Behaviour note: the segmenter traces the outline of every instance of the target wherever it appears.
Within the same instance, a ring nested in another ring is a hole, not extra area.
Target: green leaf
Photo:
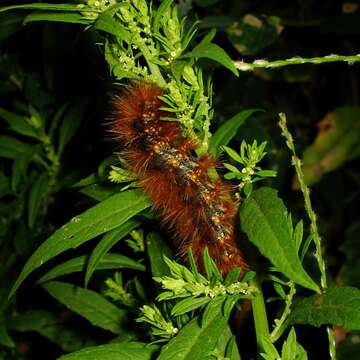
[[[0,172],[0,197],[4,196],[10,193],[10,179],[6,176],[4,174],[1,170]]]
[[[62,119],[65,112],[68,108],[70,104],[69,102],[66,102],[59,107],[51,118],[51,121],[48,132],[49,135],[53,140],[55,131],[58,129],[58,125],[61,119]]]
[[[301,253],[300,258],[302,262],[307,252],[310,245],[313,241],[313,234],[309,234],[303,243],[301,250]]]
[[[79,180],[74,184],[73,183],[71,187],[82,187],[95,184],[97,183],[98,179],[97,175],[95,173],[91,173],[91,174]]]
[[[240,218],[242,230],[246,233],[250,241],[258,247],[262,255],[268,258],[276,268],[279,271],[298,284],[315,291],[320,292],[319,288],[305,271],[298,256],[297,250],[294,242],[290,235],[290,232],[287,220],[287,210],[282,200],[278,198],[276,190],[264,187],[255,191],[245,200],[240,212]]]
[[[279,18],[274,16],[256,16],[252,14],[246,14],[241,18],[226,29],[227,34],[230,41],[237,50],[243,55],[255,55],[268,46],[277,41],[278,36],[282,29]]]
[[[89,340],[79,332],[71,329],[62,324],[62,320],[50,312],[42,310],[32,310],[19,314],[9,319],[7,323],[9,329],[24,332],[33,331],[40,334],[54,343],[59,345],[64,351],[68,352],[77,350],[87,344],[89,344]],[[62,336],[59,336],[60,332]]]
[[[9,335],[4,321],[0,318],[1,323],[0,324],[0,345],[12,348],[16,347],[14,342]]]
[[[305,351],[301,346],[301,345],[297,343],[296,338],[296,334],[294,328],[292,327],[289,333],[287,340],[284,341],[282,348],[281,359],[284,360],[306,360],[307,356]]]
[[[211,42],[214,38],[216,34],[216,29],[214,28],[210,30],[204,37],[201,41],[202,46],[203,45],[210,44]]]
[[[162,347],[161,353],[157,359],[160,360],[202,360],[207,359],[209,355],[214,349],[220,336],[228,325],[227,323],[227,319],[222,315],[221,304],[217,304],[209,313],[207,321],[202,328],[199,324],[199,318],[197,317],[191,320],[187,325],[182,328],[175,338],[172,339],[169,343]]]
[[[238,302],[241,297],[239,294],[232,294],[234,295],[227,296],[223,307],[223,312],[226,317],[229,317],[234,307]]]
[[[226,349],[226,357],[230,359],[231,360],[241,360],[240,353],[237,345],[235,336],[231,336],[231,337],[227,344]],[[231,334],[231,330],[228,328],[229,333]]]
[[[149,360],[154,359],[153,355],[158,348],[157,346],[136,342],[121,342],[85,348],[73,353],[65,355],[60,357],[59,360]]]
[[[216,347],[212,353],[215,356],[216,353],[217,359],[230,360],[241,360],[238,348],[237,349],[236,340],[235,338],[232,334],[231,330],[229,326],[227,326],[224,330],[222,334],[219,336]]]
[[[189,55],[190,57],[195,58],[207,58],[215,61],[219,63],[228,69],[238,77],[238,71],[235,66],[233,61],[225,51],[220,47],[218,45],[206,42],[207,43],[201,43],[194,48]]]
[[[274,288],[278,295],[283,299],[285,299],[286,298],[286,294],[283,288],[283,286],[278,283],[273,283]]]
[[[73,13],[57,11],[58,12],[44,11],[36,11],[26,16],[24,20],[24,24],[37,21],[41,21],[62,22],[67,23],[82,24],[86,25],[91,24],[90,20],[86,19],[79,13]]]
[[[265,352],[260,353],[263,359],[268,360],[276,360],[281,359],[279,354],[278,353],[276,348],[270,340],[270,338],[266,336],[262,340],[262,346],[261,344],[262,350]]]
[[[28,260],[10,292],[11,297],[20,285],[29,274],[50,259],[66,250],[77,247],[89,240],[121,225],[138,213],[151,205],[147,197],[140,190],[131,190],[114,195],[102,202],[89,209],[80,215],[75,217],[69,222],[60,228],[43,243]]]
[[[103,31],[109,34],[113,35],[119,40],[123,40],[129,42],[131,38],[131,33],[123,26],[117,21],[114,19],[113,14],[114,10],[112,8],[107,11],[106,11],[99,16],[94,24],[94,29]]]
[[[290,315],[288,320],[290,324],[309,324],[315,326],[320,326],[326,324],[331,324],[336,325],[345,329],[360,330],[360,290],[353,287],[343,287],[342,286],[329,288],[322,295],[314,295],[301,300],[295,305],[291,314]]]
[[[221,147],[228,144],[232,140],[236,134],[238,130],[250,116],[254,113],[263,110],[259,109],[247,109],[249,110],[244,110],[238,113],[231,118],[224,122],[217,130],[214,135],[210,138],[209,149],[210,154],[216,157],[220,155],[221,151]]]
[[[7,321],[7,324],[10,329],[24,332],[27,331],[36,331],[42,327],[54,324],[61,322],[55,315],[50,312],[43,310],[31,310],[17,315]]]
[[[346,259],[343,264],[337,277],[339,280],[341,285],[348,285],[358,287],[360,287],[360,268],[359,264],[360,252],[359,240],[360,228],[360,221],[352,224],[345,232],[346,240],[340,247],[340,250],[346,255]]]
[[[117,193],[121,190],[121,186],[117,186],[113,185],[110,186],[101,184],[93,184],[86,186],[80,190],[80,194],[81,193],[95,200],[100,202],[105,200],[111,196]]]
[[[203,262],[206,275],[207,279],[211,280],[214,279],[221,281],[222,281],[222,276],[213,259],[211,258],[207,247],[206,247],[203,253]]]
[[[311,185],[319,181],[323,175],[332,171],[338,168],[346,162],[360,155],[360,107],[354,107],[348,106],[339,108],[332,112],[327,114],[318,124],[319,132],[313,143],[303,152],[303,168],[306,185]],[[294,187],[299,188],[298,182],[294,182]]]
[[[76,101],[72,104],[70,106],[66,111],[63,117],[62,123],[59,129],[59,137],[58,148],[57,152],[60,157],[65,147],[69,142],[74,135],[82,120],[83,115],[86,109],[86,106],[88,101],[88,97],[82,97]]]
[[[0,30],[0,41],[2,41],[6,39],[10,36],[23,28],[23,24],[22,24],[24,16],[23,14],[13,13],[14,14],[6,13],[8,14],[3,13],[1,14],[0,15],[0,21],[1,25]],[[3,87],[3,92],[6,88],[4,85],[5,85],[5,80],[2,85]]]
[[[166,17],[173,2],[173,0],[163,0],[159,6],[157,10],[154,14],[153,21],[153,28],[155,33],[159,33],[159,30],[162,23]]]
[[[42,285],[49,294],[62,303],[71,310],[86,318],[90,323],[94,325],[117,334],[121,333],[121,326],[127,317],[127,312],[120,309],[112,303],[107,300],[101,295],[94,291],[75,286],[64,282],[53,281]]]
[[[10,136],[4,135],[5,136],[0,136],[0,157],[8,158],[11,159],[15,159],[25,153],[31,150],[31,146],[15,138]]]
[[[29,241],[29,235],[27,226],[26,226],[24,221],[20,221],[17,225],[15,235],[13,241],[14,246],[17,254],[24,258],[26,258],[31,255],[32,247],[33,245],[31,241]]]
[[[297,251],[298,252],[299,252],[303,237],[303,222],[301,219],[296,225],[294,231],[293,237]]]
[[[233,283],[239,280],[239,277],[241,273],[241,269],[238,267],[231,269],[230,271],[227,275],[225,279],[224,284],[226,286],[228,286]]]
[[[0,12],[11,10],[25,9],[28,10],[43,10],[64,11],[72,11],[76,12],[83,11],[91,11],[92,9],[84,6],[80,6],[80,8],[78,4],[61,4],[41,3],[35,3],[31,4],[25,4],[13,5],[0,8]]]
[[[135,219],[128,220],[128,221],[104,235],[104,236],[94,249],[90,255],[86,269],[85,280],[85,287],[87,287],[88,283],[98,264],[102,259],[107,252],[119,241],[125,236],[132,230],[141,224]]]
[[[12,112],[10,112],[2,108],[0,108],[0,117],[4,119],[9,125],[9,127],[11,130],[23,135],[35,138],[38,138],[38,135],[34,128],[27,122],[25,116],[22,116]]]
[[[222,148],[232,159],[239,163],[244,163],[244,161],[242,157],[234,150],[231,148],[224,145]],[[240,172],[239,170],[236,172]]]
[[[141,271],[145,271],[145,266],[138,262],[126,256],[118,254],[107,253],[99,262],[94,270],[118,269],[125,268]],[[87,262],[87,256],[79,256],[81,257],[74,258],[56,266],[53,268],[39,279],[38,282],[39,283],[45,282],[51,280],[60,276],[66,275],[71,273],[85,271],[86,267],[85,266]]]
[[[173,308],[171,312],[172,316],[179,316],[186,313],[194,310],[207,304],[211,301],[211,299],[207,297],[197,298],[192,297],[181,300],[177,303],[176,304]]]
[[[12,165],[12,169],[11,186],[13,192],[17,192],[18,189],[20,184],[23,183],[26,177],[27,170],[30,163],[33,158],[36,151],[37,150],[35,146],[31,148],[29,152],[21,154],[21,156],[17,157],[14,161]]]
[[[29,194],[28,207],[28,224],[31,229],[34,226],[37,216],[41,207],[42,199],[46,193],[48,189],[48,179],[47,174],[44,173],[39,176],[32,185],[31,190]]]
[[[168,258],[173,258],[173,252],[163,238],[155,232],[150,232],[146,238],[147,252],[149,257],[152,275],[154,277],[159,277],[164,276],[169,274],[169,268],[164,259],[164,254]]]

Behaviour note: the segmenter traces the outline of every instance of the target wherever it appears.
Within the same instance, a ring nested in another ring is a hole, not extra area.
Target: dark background
[[[77,180],[95,171],[104,158],[111,155],[115,146],[107,137],[103,121],[108,116],[111,99],[117,88],[104,60],[102,49],[102,40],[99,35],[78,25],[53,23],[32,23],[24,27],[20,24],[27,12],[0,13],[0,108],[16,109],[15,101],[25,101],[45,108],[50,112],[64,102],[80,95],[90,96],[90,100],[81,124],[63,156],[60,173],[61,178],[73,173]],[[212,129],[241,110],[249,108],[260,108],[266,111],[251,118],[241,129],[233,144],[236,149],[242,139],[267,140],[269,153],[263,167],[277,169],[279,177],[269,183],[277,189],[296,219],[305,218],[301,193],[292,187],[294,171],[290,164],[290,158],[277,125],[277,113],[287,113],[289,127],[294,137],[297,150],[300,155],[313,142],[318,132],[318,123],[328,113],[343,105],[359,106],[359,65],[343,63],[292,66],[273,70],[259,70],[255,72],[241,72],[238,78],[223,68],[214,68],[214,63],[203,63],[213,71],[215,116]],[[350,55],[360,53],[360,2],[306,0],[302,1],[279,1],[200,0],[180,2],[180,11],[191,19],[198,18],[202,21],[199,32],[200,37],[215,26],[218,31],[214,41],[225,49],[232,58],[250,62],[256,59],[283,59],[296,56],[311,57],[333,54]],[[348,228],[359,229],[357,218],[360,179],[355,158],[345,162],[337,169],[323,176],[319,182],[313,185],[311,193],[326,251],[326,259],[331,283],[359,286],[360,266],[350,261],[359,251],[354,240],[358,232]],[[27,243],[26,249],[19,255],[14,247],[13,234],[21,219],[12,219],[0,233],[0,263],[5,264],[14,255],[13,262],[2,270],[3,289],[0,295],[4,298],[9,285],[15,280],[27,258],[47,236],[73,216],[87,208],[89,204],[77,190],[66,188],[52,194],[39,235]],[[2,317],[31,309],[46,309],[59,313],[74,331],[80,334],[78,347],[110,340],[109,335],[88,325],[86,321],[66,310],[52,299],[40,288],[34,286],[34,276],[19,291],[10,308],[5,309]],[[0,348],[0,359],[51,359],[61,355],[61,348],[36,332],[9,331],[16,344],[16,349]],[[297,330],[299,341],[309,353],[309,359],[325,358],[327,343],[325,332],[300,325]],[[246,14],[251,14],[262,20],[267,27],[258,32],[253,29],[245,29],[241,37],[233,37],[229,28],[236,22],[241,25]],[[358,349],[352,342],[351,334],[339,347],[340,359],[359,359]],[[239,341],[241,351],[250,358],[253,350],[241,344],[254,343],[253,330],[243,327]],[[12,201],[11,194],[1,198],[0,216],[7,217],[7,207]],[[8,174],[11,170],[11,162],[1,158],[0,170]],[[269,18],[277,16],[282,30],[277,33]],[[265,260],[253,258],[260,272]],[[22,90],[13,84],[14,76],[21,80]],[[6,123],[0,121],[0,133],[7,133]],[[270,303],[269,310],[275,315],[279,308]],[[273,290],[265,284],[265,293],[270,296]],[[245,44],[247,50],[239,52],[236,48]],[[12,1],[1,1],[0,5],[13,4]],[[55,263],[49,262],[47,270]]]

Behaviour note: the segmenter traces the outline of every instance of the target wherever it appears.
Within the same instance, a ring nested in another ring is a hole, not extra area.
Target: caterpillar
[[[244,272],[247,268],[247,264],[236,243],[235,226],[236,206],[232,199],[230,188],[220,179],[213,179],[208,172],[216,167],[216,161],[207,154],[197,157],[195,153],[197,146],[196,141],[184,136],[181,125],[175,121],[162,121],[161,117],[170,115],[159,109],[165,104],[158,97],[165,94],[161,88],[152,83],[144,82],[133,83],[120,95],[115,97],[114,104],[114,114],[111,122],[110,131],[123,147],[121,154],[126,161],[128,169],[138,175],[139,185],[151,199],[154,207],[160,213],[163,223],[173,232],[175,241],[179,248],[180,255],[184,260],[190,247],[196,262],[202,268],[202,255],[206,246],[221,273],[225,275],[233,268],[240,267]]]

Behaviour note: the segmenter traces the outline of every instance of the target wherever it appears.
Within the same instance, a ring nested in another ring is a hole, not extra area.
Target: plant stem
[[[264,346],[263,344],[264,338],[270,338],[269,328],[268,323],[267,316],[263,294],[261,288],[261,286],[256,278],[255,278],[250,281],[250,285],[254,286],[257,290],[252,298],[252,309],[254,322],[255,326],[257,346],[258,348],[258,353],[263,352],[264,350]]]
[[[271,342],[275,342],[283,333],[286,329],[287,327],[286,320],[291,311],[292,300],[295,294],[296,294],[296,290],[294,282],[291,281],[288,283],[290,288],[289,292],[286,296],[286,305],[282,315],[280,318],[275,320],[275,326],[270,335]]]
[[[316,250],[315,255],[321,275],[321,289],[326,290],[328,286],[327,284],[326,269],[321,242],[321,238],[319,234],[316,219],[316,215],[312,207],[310,196],[310,191],[305,182],[300,160],[296,154],[293,138],[287,127],[286,120],[286,115],[283,113],[279,113],[279,125],[286,140],[286,144],[292,153],[292,163],[294,166],[304,198],[306,211],[310,221],[310,229]],[[328,338],[329,342],[329,350],[331,360],[336,360],[336,353],[334,335],[333,331],[331,327],[327,327]]]
[[[322,57],[305,58],[297,57],[281,60],[270,61],[263,59],[256,60],[252,63],[248,63],[241,61],[235,61],[234,64],[237,69],[241,71],[253,71],[258,68],[265,68],[269,69],[281,67],[290,65],[307,64],[321,64],[331,62],[335,62],[342,61],[346,62],[350,65],[356,62],[360,62],[360,53],[355,55],[348,56],[338,55],[329,55]]]

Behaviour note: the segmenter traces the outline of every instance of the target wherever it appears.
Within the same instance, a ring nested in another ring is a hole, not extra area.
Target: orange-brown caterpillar
[[[240,267],[245,270],[247,265],[236,243],[234,227],[236,207],[232,200],[229,188],[220,179],[214,180],[209,176],[209,170],[215,168],[215,161],[207,155],[198,158],[194,152],[196,145],[194,141],[183,136],[181,126],[176,121],[162,121],[159,117],[167,115],[159,109],[163,104],[158,97],[163,95],[163,90],[151,83],[140,82],[131,85],[126,92],[116,98],[114,104],[114,117],[110,131],[120,140],[124,147],[122,154],[126,160],[129,169],[137,174],[139,178],[139,185],[151,198],[155,209],[160,212],[163,222],[174,232],[181,256],[185,257],[190,247],[197,262],[202,267],[202,254],[206,246],[220,271],[225,275],[233,268]]]

